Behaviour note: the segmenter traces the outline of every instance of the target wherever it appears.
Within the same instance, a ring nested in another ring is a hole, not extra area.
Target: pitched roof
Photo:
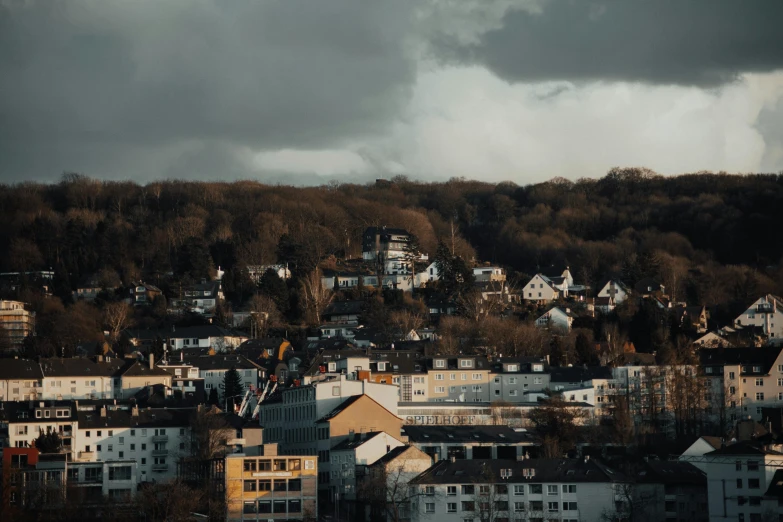
[[[705,473],[688,462],[672,461],[650,461],[645,463],[643,467],[633,475],[638,482],[647,483],[660,483],[672,485],[689,485],[702,486],[706,488],[707,480]]]
[[[237,354],[216,354],[214,355],[184,356],[184,363],[197,367],[200,371],[219,370],[230,370],[232,367],[238,370],[247,369],[262,369],[262,367],[246,358],[245,356]]]
[[[783,453],[773,450],[769,450],[758,444],[748,441],[741,441],[715,450],[705,454],[711,456],[734,455],[783,455]]]
[[[103,415],[100,411],[85,412],[81,411],[77,412],[79,428],[86,429],[132,427],[189,427],[191,415],[195,412],[195,408],[172,409],[166,408],[139,408],[135,416],[132,410],[107,409]]]
[[[354,404],[363,398],[367,399],[391,415],[396,416],[390,412],[383,406],[366,394],[362,394],[360,395],[355,395],[348,398],[330,412],[320,419],[315,422],[318,423],[330,421],[347,410]]]
[[[371,466],[380,466],[392,461],[398,457],[409,451],[417,451],[425,456],[428,456],[422,452],[417,448],[413,446],[399,446],[392,449],[388,452],[382,457],[375,461]]]
[[[156,367],[150,368],[149,364],[139,361],[135,361],[135,362],[122,371],[121,374],[124,377],[134,377],[157,376],[164,376],[171,377],[172,374],[160,368]]]
[[[765,494],[766,497],[772,497],[780,499],[783,499],[783,470],[779,469],[775,471],[775,472],[772,478],[769,482],[768,488]]]
[[[587,367],[581,366],[573,367],[550,367],[551,382],[582,382],[594,379],[612,379],[612,372],[610,368],[605,366],[591,366]]]
[[[359,447],[384,432],[375,431],[359,434],[354,434],[353,438],[349,437],[348,439],[342,441],[332,448],[331,451],[337,451],[350,450]]]
[[[83,377],[92,376],[107,377],[117,375],[125,367],[133,364],[133,360],[123,359],[113,359],[109,361],[97,362],[87,358],[41,358],[40,364],[44,377],[65,377],[78,376]]]
[[[337,301],[330,304],[322,315],[326,316],[329,315],[358,314],[362,312],[366,302],[359,300],[352,300],[350,301]]]
[[[627,476],[593,459],[586,460],[578,459],[526,459],[521,461],[509,460],[457,460],[453,462],[446,460],[440,461],[409,482],[413,484],[446,484],[487,483],[489,476],[492,482],[497,483],[505,482],[512,483],[535,482],[535,483],[568,482],[574,483],[585,482],[599,483],[604,482],[624,482],[628,480]],[[511,476],[505,480],[500,470],[511,470]],[[532,470],[534,474],[527,479],[523,470]]]
[[[732,365],[740,365],[748,367],[748,371],[742,374],[753,375],[764,375],[769,374],[783,347],[778,346],[766,346],[760,347],[729,348],[705,349],[699,350],[699,355],[701,366]],[[759,372],[753,369],[759,367]]]
[[[15,359],[0,359],[0,380],[39,380],[43,378],[41,366],[35,361],[28,359]]]

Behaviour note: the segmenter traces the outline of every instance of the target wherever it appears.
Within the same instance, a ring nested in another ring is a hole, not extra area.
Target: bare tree
[[[395,311],[390,314],[390,322],[401,334],[403,340],[412,330],[415,331],[421,329],[424,324],[424,319],[422,315],[407,309]]]
[[[193,416],[190,423],[191,428],[190,457],[202,461],[207,461],[225,454],[228,440],[234,435],[234,431],[225,418],[216,408],[208,409],[200,407]]]
[[[255,321],[255,332],[258,337],[265,337],[268,330],[271,326],[281,323],[281,315],[274,300],[268,296],[260,294],[254,294],[250,301],[251,321]]]
[[[509,503],[508,484],[502,483],[501,479],[497,477],[491,468],[486,463],[482,465],[480,474],[472,479],[474,483],[473,508],[472,515],[482,522],[498,522],[501,520],[508,520],[509,516]]]
[[[105,306],[103,312],[104,323],[109,330],[112,341],[116,341],[121,333],[130,325],[132,317],[132,311],[131,306],[123,302],[113,302]]]
[[[320,270],[316,269],[302,279],[300,289],[303,311],[308,318],[311,324],[320,324],[321,320],[321,315],[332,300],[334,296],[333,292],[324,286],[322,282],[322,274]]]
[[[426,468],[428,464],[423,467],[414,459],[397,459],[387,464],[377,464],[367,468],[367,474],[360,483],[357,490],[357,498],[368,505],[370,509],[370,520],[382,522],[402,522],[411,519],[411,512],[419,497],[433,497],[435,492],[429,491],[425,488],[409,486],[409,481]]]
[[[205,500],[206,492],[204,488],[194,488],[179,480],[175,480],[168,482],[143,485],[137,494],[136,499],[140,512],[144,514],[145,521],[154,522],[189,522],[193,520],[193,514],[194,507],[203,504]]]

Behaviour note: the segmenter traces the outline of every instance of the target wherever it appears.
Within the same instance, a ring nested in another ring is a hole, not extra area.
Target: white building
[[[564,332],[569,332],[572,327],[573,321],[575,317],[570,308],[553,307],[536,319],[535,323],[537,327],[549,328],[555,331]]]
[[[240,354],[217,354],[213,355],[204,355],[192,357],[184,356],[183,361],[188,365],[198,369],[198,376],[204,380],[204,384],[207,395],[213,388],[218,391],[219,397],[223,400],[222,386],[224,381],[226,372],[233,368],[238,372],[242,380],[244,390],[259,388],[266,377],[265,370],[261,367]]]
[[[24,359],[14,358],[16,359],[4,359],[0,365],[0,402],[9,401],[36,400],[42,396],[43,388],[43,373],[39,364],[35,361]]]
[[[752,442],[740,442],[706,453],[703,457],[686,459],[691,461],[696,460],[703,462],[708,482],[709,522],[735,522],[739,520],[750,522],[772,519],[764,518],[771,512],[776,520],[783,515],[783,506],[779,505],[776,498],[771,502],[764,502],[764,496],[773,484],[773,476],[783,464],[783,452]]]
[[[621,473],[593,460],[539,459],[515,460],[441,460],[409,483],[420,490],[412,505],[411,521],[463,522],[467,520],[554,520],[565,522],[610,520],[621,519],[628,512],[627,485],[631,480]]]
[[[614,303],[619,305],[627,299],[630,292],[626,286],[621,281],[615,280],[609,280],[598,293],[596,297],[603,298],[613,298]]]
[[[121,396],[121,380],[120,371],[126,364],[125,359],[110,358],[106,361],[100,362],[85,358],[47,358],[40,361],[40,365],[43,375],[43,384],[39,398],[47,400],[92,399],[112,399]]]
[[[149,346],[157,342],[163,342],[170,352],[174,350],[194,348],[212,349],[216,352],[230,351],[249,339],[247,335],[211,324],[197,326],[174,328],[170,330],[141,330],[129,329],[123,333],[134,346]]]
[[[756,301],[742,314],[735,319],[735,325],[742,326],[757,326],[763,328],[763,333],[767,335],[770,343],[777,344],[783,343],[783,299],[770,294],[761,297]]]
[[[502,268],[489,266],[483,266],[481,267],[474,267],[473,272],[474,278],[476,282],[499,282],[506,281],[506,276],[504,271]]]
[[[398,438],[385,432],[358,433],[354,438],[342,441],[331,449],[330,456],[331,469],[340,474],[341,478],[340,483],[342,487],[342,498],[349,500],[356,500],[357,478],[357,466],[368,466],[373,464],[393,449],[405,445]]]
[[[248,265],[247,270],[250,277],[255,283],[258,283],[262,277],[268,270],[272,270],[278,277],[284,280],[291,278],[291,272],[286,264],[276,264],[272,265]]]

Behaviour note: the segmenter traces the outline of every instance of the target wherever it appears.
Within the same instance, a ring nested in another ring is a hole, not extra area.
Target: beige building
[[[0,300],[0,327],[6,330],[11,343],[15,345],[21,345],[24,339],[29,335],[34,335],[35,329],[35,312],[31,312],[25,309],[25,303],[17,301],[4,300]]]
[[[277,444],[263,445],[263,456],[252,457],[242,454],[227,455],[225,459],[225,483],[227,518],[228,522],[268,520],[314,520],[317,513],[317,477],[318,471],[317,458],[312,456],[277,455]]]
[[[490,402],[490,375],[491,367],[486,358],[473,356],[455,357],[440,357],[436,356],[426,361],[427,372],[426,379],[426,387],[427,393],[423,396],[416,396],[416,388],[414,379],[414,401],[428,401],[439,402],[448,401],[471,402]]]
[[[122,372],[121,378],[122,386],[120,398],[127,398],[132,396],[145,387],[160,384],[165,386],[171,389],[172,383],[172,374],[154,365],[154,359],[151,354],[148,365],[138,360]]]

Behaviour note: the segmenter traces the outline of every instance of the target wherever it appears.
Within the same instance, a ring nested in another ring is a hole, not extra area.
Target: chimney
[[[107,415],[106,407],[105,406],[101,406],[100,411],[100,416],[104,419]]]
[[[138,408],[139,407],[134,405],[132,408],[131,413],[132,417],[138,417],[139,412]]]
[[[154,354],[150,352],[149,357],[149,367],[151,370],[154,369]]]

